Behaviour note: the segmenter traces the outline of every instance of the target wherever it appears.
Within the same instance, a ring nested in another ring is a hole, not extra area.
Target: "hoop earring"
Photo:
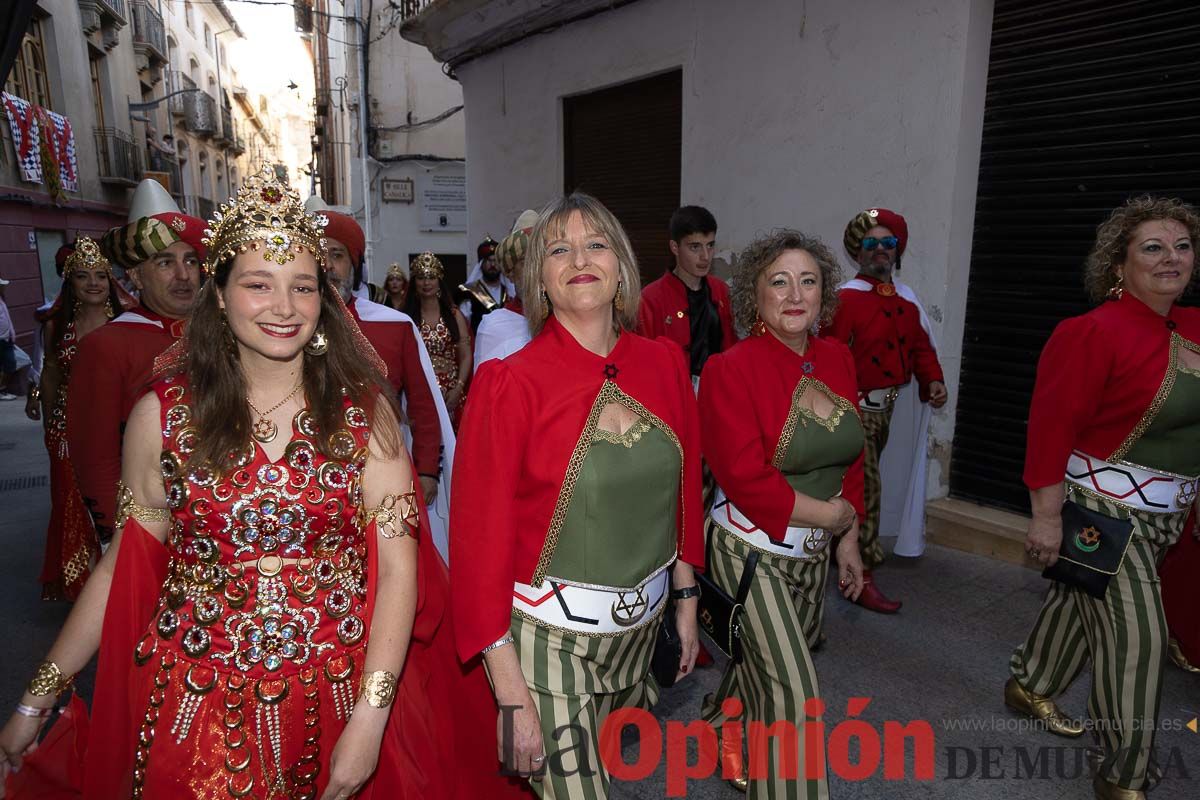
[[[324,356],[328,352],[329,346],[328,336],[322,327],[314,332],[313,336],[303,349],[308,355],[316,357]]]
[[[1107,298],[1111,300],[1118,300],[1122,298],[1124,292],[1123,285],[1123,275],[1119,275],[1115,284],[1111,287],[1107,293]]]
[[[617,315],[623,315],[625,308],[625,300],[623,294],[623,282],[618,280],[618,285],[616,293],[614,297],[613,304]]]
[[[759,315],[756,312],[756,317],[754,323],[751,325],[750,332],[752,336],[762,336],[766,334],[767,330],[765,324]]]

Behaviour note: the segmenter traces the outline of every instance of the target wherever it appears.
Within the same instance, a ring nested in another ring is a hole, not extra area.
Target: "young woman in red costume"
[[[484,363],[475,379],[459,436],[451,514],[452,586],[458,648],[463,659],[484,655],[497,699],[510,713],[496,717],[496,729],[511,732],[510,745],[496,753],[506,766],[531,777],[539,797],[590,800],[608,796],[610,779],[598,746],[600,727],[614,708],[652,705],[658,692],[649,670],[658,626],[669,593],[677,598],[675,618],[683,648],[679,677],[690,672],[698,650],[694,566],[702,566],[701,484],[696,405],[680,348],[634,335],[639,288],[637,267],[627,237],[612,214],[593,198],[575,193],[546,207],[532,231],[521,293],[533,340],[513,356]]]
[[[487,783],[465,786],[492,765],[468,752],[479,736],[456,736],[439,702],[487,702],[482,676],[464,683],[450,651],[434,637],[443,620],[445,574],[420,517],[421,506],[381,362],[351,320],[324,274],[322,229],[267,169],[249,180],[208,231],[207,282],[183,340],[159,360],[159,379],[135,407],[126,429],[118,537],[99,565],[0,738],[0,774],[24,766],[8,785],[13,798],[42,796],[46,782],[73,775],[86,798],[309,797],[324,800],[475,796],[492,791]],[[98,647],[101,653],[90,733],[79,703],[49,736],[57,745],[24,759],[48,710]],[[69,763],[87,744],[83,766]]]
[[[67,392],[71,370],[80,340],[137,302],[121,289],[112,274],[111,265],[90,237],[80,237],[64,264],[62,289],[53,306],[42,315],[43,337],[47,354],[38,389],[46,444],[50,459],[51,516],[47,531],[46,549],[40,581],[43,585],[42,598],[49,600],[75,600],[100,554],[99,540],[78,487],[69,455],[66,435],[67,415]]]
[[[863,427],[858,415],[854,359],[845,344],[814,335],[819,324],[829,322],[837,302],[838,269],[835,257],[821,241],[793,230],[779,230],[755,240],[738,256],[733,296],[734,313],[751,336],[707,361],[699,389],[705,456],[718,486],[709,520],[710,568],[714,580],[734,597],[752,554],[758,553],[744,615],[744,661],[728,666],[716,694],[705,699],[703,717],[719,728],[725,723],[722,701],[737,697],[746,709],[739,723],[803,722],[805,700],[819,696],[809,649],[819,637],[831,547],[837,550],[840,589],[851,600],[862,591],[863,574],[858,545],[858,525],[863,513]],[[767,773],[748,780],[739,743],[722,742],[722,772],[739,788],[758,798],[827,798],[827,781],[819,776],[786,773],[783,765],[792,761],[764,738],[747,741],[752,763],[766,750]],[[795,763],[805,770],[804,744],[799,740]]]
[[[1179,200],[1140,197],[1115,210],[1100,227],[1087,265],[1086,284],[1097,309],[1059,323],[1041,354],[1030,411],[1024,480],[1030,490],[1032,513],[1025,550],[1043,566],[1057,562],[1063,535],[1062,508],[1067,499],[1105,516],[1131,521],[1134,534],[1103,599],[1054,581],[1028,639],[1013,653],[1004,700],[1014,710],[1042,721],[1053,734],[1081,737],[1085,728],[1066,717],[1052,699],[1068,687],[1091,657],[1093,678],[1089,708],[1105,756],[1092,784],[1097,798],[1141,799],[1162,775],[1153,755],[1154,725],[1159,707],[1169,624],[1195,622],[1195,574],[1183,577],[1187,588],[1171,587],[1182,606],[1164,613],[1165,582],[1161,593],[1157,567],[1166,551],[1181,538],[1195,499],[1200,466],[1200,311],[1176,304],[1193,277],[1200,215]]]

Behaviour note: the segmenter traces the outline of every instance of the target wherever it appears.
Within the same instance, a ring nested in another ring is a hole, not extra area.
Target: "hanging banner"
[[[50,182],[60,191],[78,192],[78,172],[76,143],[71,124],[67,117],[35,105],[24,99],[5,92],[0,95],[9,123],[22,180],[32,183],[42,184],[46,182],[43,167],[44,160],[51,164],[59,180]]]

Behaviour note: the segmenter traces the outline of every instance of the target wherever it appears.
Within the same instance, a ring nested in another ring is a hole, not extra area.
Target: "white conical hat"
[[[531,228],[535,225],[539,213],[531,209],[527,209],[518,216],[514,224],[511,232],[514,233],[520,230]]]
[[[320,195],[313,194],[304,202],[304,210],[311,213],[330,209],[328,205]]]
[[[144,179],[139,183],[134,192],[126,222],[132,223],[142,218],[165,213],[182,213],[174,199],[158,181],[153,179]]]

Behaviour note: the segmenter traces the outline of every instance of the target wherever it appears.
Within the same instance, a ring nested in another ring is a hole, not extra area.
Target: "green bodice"
[[[775,466],[780,470],[791,487],[802,494],[821,500],[827,500],[840,493],[846,469],[857,459],[864,445],[864,430],[860,419],[848,402],[824,387],[820,382],[805,379],[795,392],[791,411],[781,439],[781,451],[776,455]],[[820,391],[835,403],[834,408],[827,418],[822,419],[800,403],[805,391]]]
[[[1145,467],[1192,477],[1200,475],[1200,371],[1179,367],[1171,388],[1149,427],[1124,456],[1123,460]]]
[[[570,583],[626,589],[636,586],[672,560],[676,551],[676,515],[681,474],[681,454],[674,440],[659,428],[641,419],[622,436],[596,429],[576,481],[547,575]]]

